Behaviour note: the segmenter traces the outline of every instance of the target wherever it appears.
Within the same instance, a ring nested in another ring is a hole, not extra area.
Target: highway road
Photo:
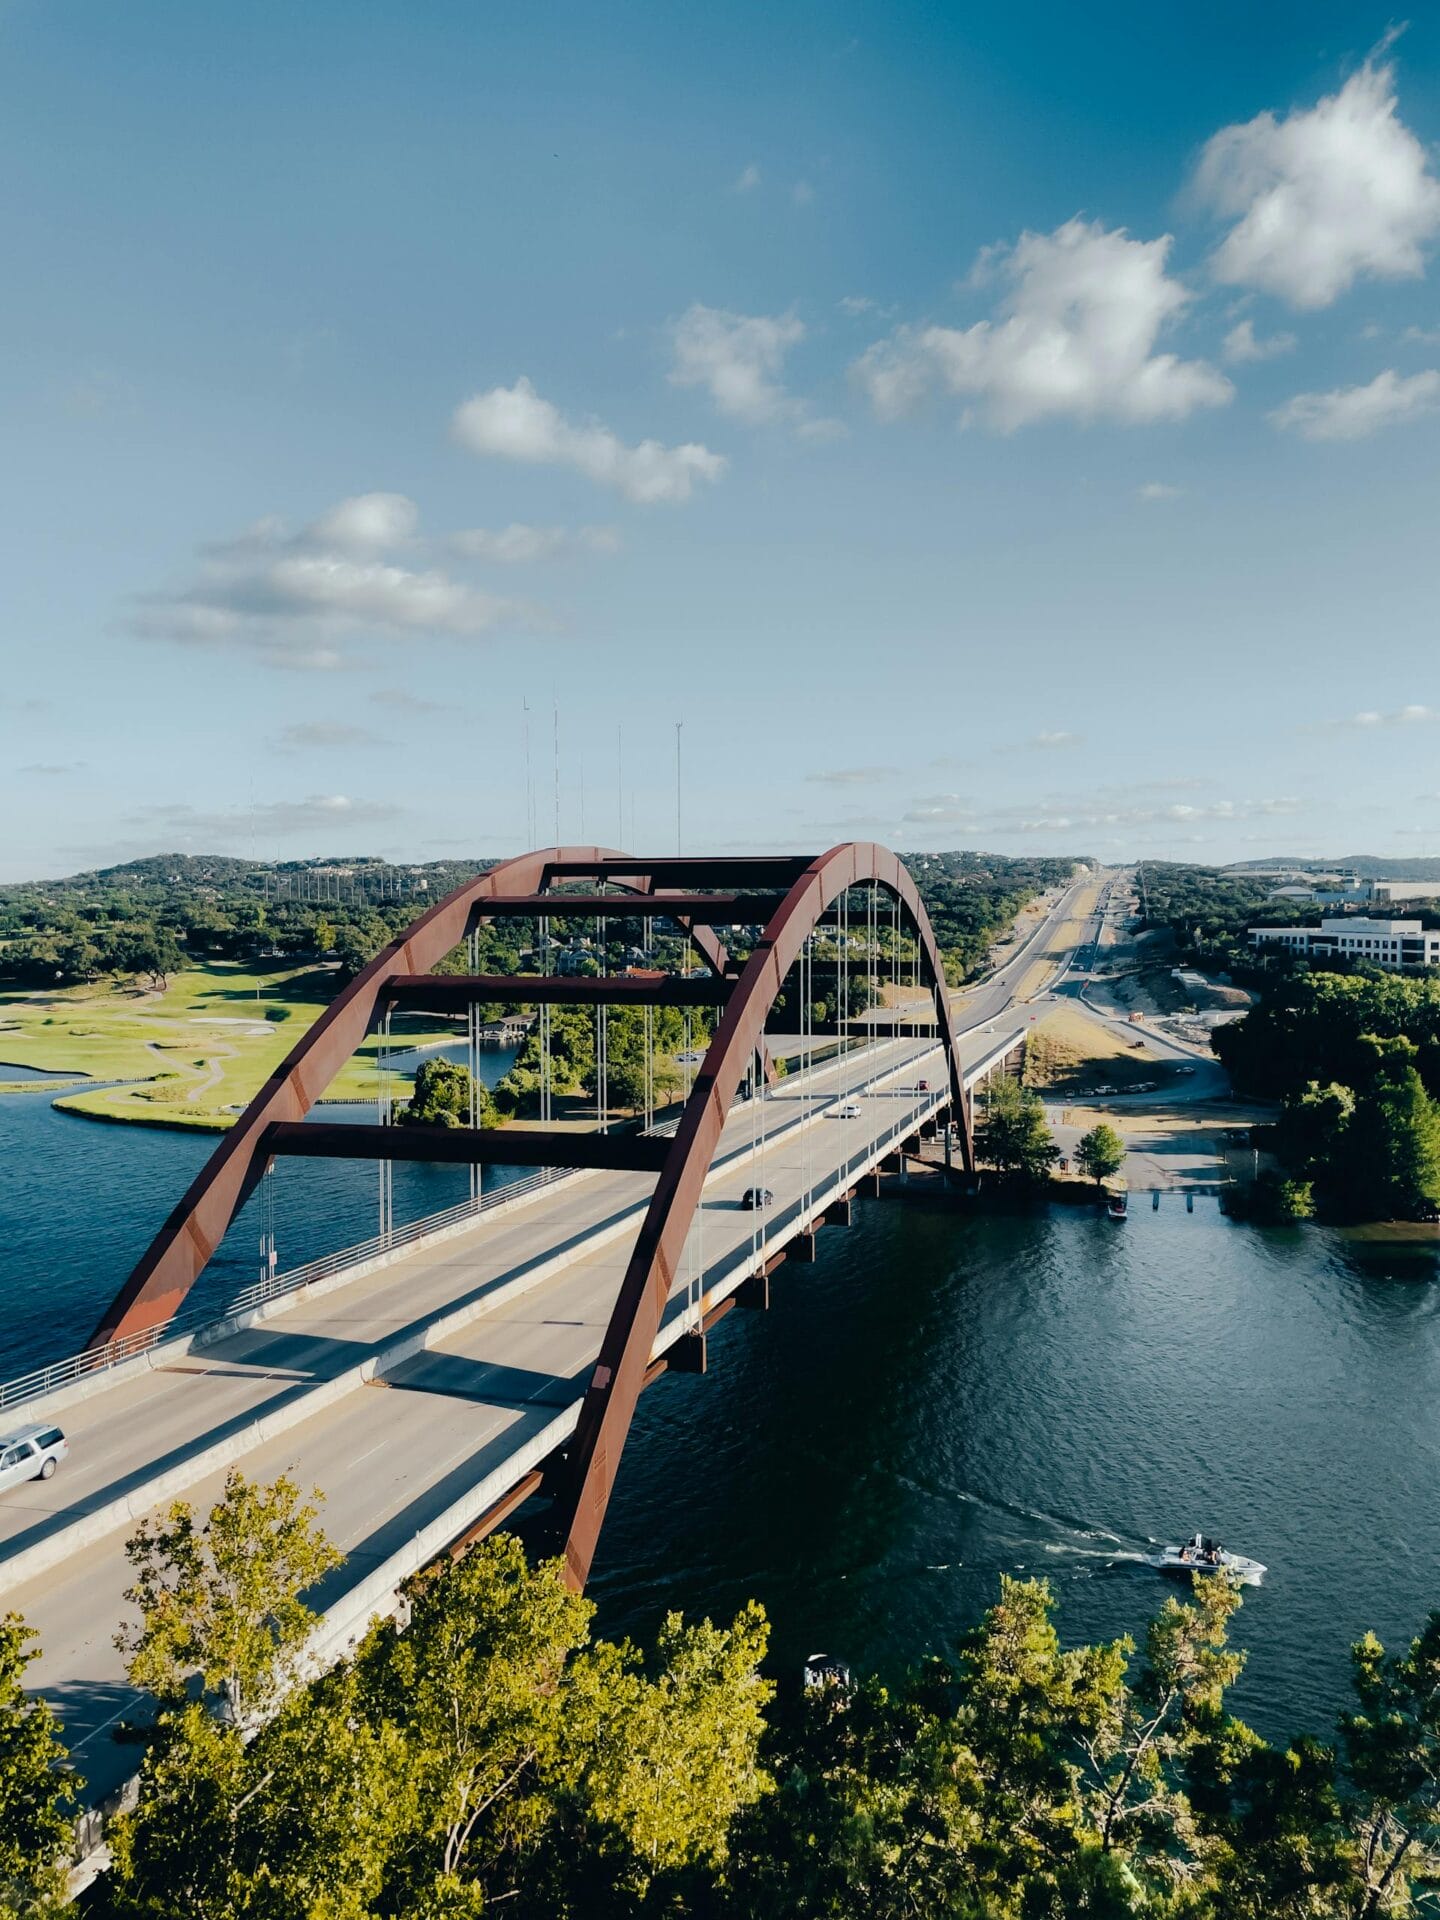
[[[218,1496],[231,1459],[262,1481],[284,1472],[327,1492],[324,1525],[348,1559],[311,1599],[339,1616],[368,1579],[482,1492],[486,1507],[570,1432],[653,1181],[646,1175],[584,1173],[566,1179],[443,1240],[409,1250],[378,1270],[293,1302],[268,1321],[176,1357],[60,1411],[73,1451],[55,1479],[14,1490],[0,1501],[0,1604],[20,1611],[41,1633],[42,1653],[29,1678],[58,1708],[91,1802],[110,1792],[134,1767],[134,1748],[114,1744],[113,1728],[135,1700],[112,1642],[129,1576],[122,1545],[141,1515],[180,1492],[202,1510]],[[812,1212],[827,1179],[847,1181],[943,1099],[939,1050],[931,1038],[882,1040],[781,1082],[769,1100],[741,1104],[731,1113],[656,1350]],[[1090,933],[1095,880],[1067,889],[1026,945],[963,1006],[962,1055],[969,1069],[1022,1027],[1028,1014],[1012,1004],[1042,959],[1052,973]],[[775,1192],[773,1213],[745,1211],[740,1196],[752,1184]],[[853,1098],[856,1117],[836,1117]]]

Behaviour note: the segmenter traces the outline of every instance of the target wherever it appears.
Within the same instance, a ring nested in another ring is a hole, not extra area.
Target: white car
[[[833,1119],[842,1119],[846,1120],[860,1118],[861,1110],[859,1103],[853,1100],[845,1100],[830,1108],[827,1116]]]
[[[0,1439],[0,1492],[33,1479],[48,1479],[53,1476],[59,1461],[68,1454],[68,1443],[62,1431],[55,1426],[31,1425]]]

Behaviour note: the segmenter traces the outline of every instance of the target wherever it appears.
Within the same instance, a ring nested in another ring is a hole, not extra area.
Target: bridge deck
[[[180,1492],[203,1508],[217,1497],[230,1459],[259,1479],[286,1471],[326,1491],[325,1527],[349,1558],[314,1599],[329,1610],[465,1500],[491,1502],[570,1431],[654,1180],[642,1174],[587,1173],[558,1182],[529,1201],[310,1298],[299,1297],[271,1319],[112,1384],[60,1413],[73,1449],[60,1475],[17,1491],[0,1506],[0,1595],[43,1629],[43,1653],[29,1677],[59,1708],[91,1800],[107,1793],[133,1768],[133,1750],[113,1745],[108,1731],[134,1700],[111,1642],[129,1577],[122,1544],[141,1514]],[[753,1140],[761,1115],[754,1102],[734,1109],[687,1252],[686,1275],[703,1269],[706,1300],[731,1292],[764,1254],[805,1223],[827,1179],[850,1180],[944,1100],[941,1074],[928,1072],[934,1092],[914,1091],[919,1066],[938,1067],[939,1049],[925,1038],[882,1042],[781,1083],[763,1109],[769,1137],[762,1155]],[[994,1053],[1006,1035],[976,1030],[963,1038],[967,1065]],[[678,1289],[656,1351],[678,1336],[692,1313]],[[772,1214],[743,1211],[739,1196],[752,1183],[774,1189]],[[862,1113],[851,1121],[826,1116],[841,1095],[854,1093]]]

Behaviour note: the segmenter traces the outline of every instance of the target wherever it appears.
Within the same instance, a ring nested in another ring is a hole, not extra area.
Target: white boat
[[[1262,1563],[1230,1551],[1211,1539],[1198,1533],[1179,1547],[1166,1547],[1150,1559],[1150,1564],[1162,1571],[1191,1575],[1223,1572],[1244,1585],[1260,1585],[1267,1570]]]

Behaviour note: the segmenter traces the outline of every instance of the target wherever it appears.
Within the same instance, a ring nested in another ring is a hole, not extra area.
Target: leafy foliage
[[[1107,1123],[1101,1122],[1085,1133],[1077,1143],[1075,1157],[1077,1166],[1098,1184],[1119,1171],[1124,1162],[1127,1150],[1122,1136]]]
[[[1003,1078],[995,1082],[986,1093],[984,1109],[974,1128],[977,1156],[1002,1174],[1027,1183],[1042,1179],[1060,1156],[1046,1121],[1043,1103],[1038,1094],[1011,1079]]]
[[[1215,1048],[1240,1087],[1283,1099],[1275,1146],[1291,1175],[1312,1183],[1327,1210],[1345,1217],[1413,1217],[1440,1203],[1440,979],[1379,975],[1313,974],[1288,979],[1240,1022],[1217,1031]]]
[[[175,1502],[160,1521],[143,1520],[125,1548],[137,1578],[124,1597],[140,1614],[116,1633],[116,1646],[128,1656],[128,1678],[169,1710],[182,1709],[196,1677],[207,1694],[219,1694],[235,1723],[243,1726],[267,1712],[293,1679],[298,1656],[317,1618],[299,1596],[343,1559],[314,1524],[319,1505],[305,1502],[295,1484],[283,1475],[266,1488],[231,1469],[221,1498],[201,1524],[187,1502]]]
[[[488,1090],[476,1081],[467,1065],[442,1058],[431,1058],[423,1061],[417,1070],[411,1099],[397,1114],[401,1125],[451,1128],[470,1127],[473,1100],[475,1112],[474,1124],[483,1129],[499,1125],[499,1113]]]
[[[0,1615],[0,1920],[19,1920],[61,1913],[65,1880],[60,1864],[70,1838],[69,1815],[77,1782],[66,1768],[57,1724],[48,1704],[26,1698],[24,1672],[38,1651],[27,1644],[34,1636],[17,1614]]]

